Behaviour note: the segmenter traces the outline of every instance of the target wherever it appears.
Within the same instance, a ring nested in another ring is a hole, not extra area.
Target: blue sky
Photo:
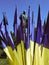
[[[9,23],[8,28],[9,30],[13,30],[12,24],[13,25],[13,21],[14,21],[14,12],[15,12],[15,8],[17,4],[17,8],[18,8],[18,18],[19,18],[19,16],[25,10],[27,15],[28,9],[29,4],[31,8],[31,13],[30,14],[32,13],[32,11],[34,11],[34,21],[35,21],[35,27],[37,22],[37,15],[38,15],[38,6],[40,4],[40,8],[41,8],[41,20],[42,20],[42,24],[43,24],[45,18],[46,19],[47,18],[47,15],[49,10],[49,0],[0,0],[0,23],[2,21],[3,14],[1,13],[6,12],[6,16],[8,20],[8,23]],[[19,23],[19,19],[18,19],[18,23]],[[31,16],[31,15],[30,16]]]

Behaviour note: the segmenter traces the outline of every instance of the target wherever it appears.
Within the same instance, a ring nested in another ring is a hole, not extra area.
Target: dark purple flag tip
[[[4,13],[3,14],[3,25],[6,25],[4,26],[8,25],[8,22],[6,17]]]
[[[2,21],[0,24],[0,30],[1,32],[2,25]]]

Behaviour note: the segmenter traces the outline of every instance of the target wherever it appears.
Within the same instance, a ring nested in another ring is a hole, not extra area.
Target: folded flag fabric
[[[9,32],[8,27],[7,29],[8,22],[6,17],[4,13],[3,14],[3,19],[1,23],[0,24],[0,39],[2,46],[3,49],[7,56],[9,63],[9,65],[49,65],[49,12],[48,15],[47,19],[43,26],[42,25],[41,17],[40,12],[40,6],[39,4],[38,12],[37,27],[34,26],[34,20],[33,19],[34,15],[33,17],[34,12],[32,12],[32,19],[31,21],[30,10],[31,12],[30,7],[29,5],[28,11],[28,15],[27,16],[25,11],[22,11],[24,12],[20,15],[19,20],[20,18],[20,25],[18,25],[18,24],[17,20],[18,22],[17,17],[17,7],[16,7],[14,16],[13,31],[12,33],[10,30],[11,34]],[[2,28],[4,25],[4,31]]]
[[[2,46],[4,50],[4,51],[11,61],[13,61],[13,59],[12,59],[7,47],[6,46],[4,42],[2,42]]]
[[[31,62],[33,65],[34,55],[34,24],[33,17],[34,15],[32,11],[32,22],[30,22],[30,50],[32,62]]]
[[[48,56],[49,52],[49,14],[48,12],[47,22],[45,26],[44,32],[43,45],[43,51],[42,55],[43,65],[49,65],[49,54]]]
[[[37,27],[37,35],[35,48],[35,62],[34,60],[35,65],[41,65],[41,57],[42,59],[41,54],[41,46],[42,34],[41,22],[40,9],[40,5],[38,10],[38,14]]]

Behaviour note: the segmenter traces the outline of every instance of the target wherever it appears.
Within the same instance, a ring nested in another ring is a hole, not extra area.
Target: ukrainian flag
[[[4,51],[11,61],[13,61],[12,57],[11,56],[5,43],[2,41],[2,47]]]
[[[23,64],[23,61],[22,52],[23,54],[21,42],[22,38],[21,40],[22,36],[22,33],[21,26],[19,26],[17,32],[17,47],[16,45],[17,49],[17,53],[18,53],[21,64]]]
[[[1,37],[2,45],[3,49],[6,54],[11,62],[13,62],[13,60],[7,47],[5,43],[7,43],[7,42],[3,33],[2,30],[0,30],[1,34],[0,39]]]
[[[4,38],[2,40],[5,42],[7,46],[6,47],[5,49],[7,48],[9,52],[9,54],[7,53],[8,55],[10,54],[11,57],[12,57],[13,60],[15,60],[12,62],[10,61],[10,64],[12,65],[11,63],[19,64],[19,61],[17,59],[18,59],[18,57],[16,51],[14,49],[15,49],[13,43],[10,42],[8,42],[10,38],[7,40],[7,38],[6,39],[2,32],[1,32],[2,33],[2,37]],[[8,52],[6,50],[3,51]],[[16,60],[17,60],[17,63],[16,63]],[[9,46],[10,45],[10,46]],[[13,50],[12,49],[13,49]],[[16,56],[16,57],[15,57]]]
[[[17,53],[15,48],[14,43],[12,43],[12,41],[8,33],[7,29],[6,24],[8,24],[6,23],[7,22],[7,20],[5,16],[3,16],[4,27],[5,26],[5,34],[6,34],[6,39],[7,39],[7,41],[8,42],[7,45],[8,45],[8,48],[11,55],[12,56],[12,53],[14,54],[14,57],[15,57],[15,64],[16,64],[16,59],[19,64],[18,54]],[[9,45],[11,45],[9,46]],[[10,46],[12,46],[10,47]],[[11,51],[12,51],[12,52]]]
[[[48,12],[47,22],[45,26],[44,35],[44,37],[43,42],[44,40],[43,47],[43,51],[42,55],[43,65],[49,65],[49,14]]]
[[[40,60],[42,59],[41,54],[41,46],[42,34],[41,24],[40,11],[40,5],[39,7],[38,13],[38,17],[37,28],[37,36],[35,48],[35,58],[34,65],[41,65],[42,61]]]
[[[21,32],[21,27],[20,25],[17,29],[17,8],[16,6],[14,17],[14,22],[13,26],[14,30],[14,34],[16,39],[15,45],[16,44],[17,53],[19,57],[21,65],[23,64],[22,59],[22,55],[21,42],[21,38],[22,30]]]
[[[21,52],[22,58],[23,62],[22,60],[23,64],[24,65],[25,65],[25,59],[24,48],[24,38],[22,26],[20,25],[19,31],[20,29],[20,33],[21,45]]]
[[[10,65],[14,65],[12,56],[10,54],[9,50],[3,41],[2,40],[2,45],[3,49],[7,56],[10,61],[9,65],[10,63]]]
[[[32,14],[32,22],[29,24],[31,25],[30,28],[30,49],[32,62],[31,62],[33,65],[34,55],[34,27],[33,16],[33,11]]]
[[[10,51],[13,51],[11,52],[12,55],[12,52],[13,52],[14,56],[15,59],[14,60],[15,60],[15,64],[17,59],[18,64],[21,63],[19,62],[19,56],[18,56],[18,53],[16,52],[15,46],[14,46],[14,43],[13,44],[10,38],[9,35],[7,35],[7,38],[9,42],[8,43],[11,46],[11,48],[9,47],[8,48],[10,48],[9,50],[9,53]],[[12,48],[12,49],[11,48]],[[10,49],[11,49],[11,50]]]
[[[6,44],[8,49],[10,53],[11,54],[12,54],[11,56],[13,57],[14,55],[13,55],[13,50],[11,53],[12,47],[11,49],[12,46],[14,50],[14,47],[11,43],[12,43],[8,34],[7,30],[6,29],[7,36],[6,34],[6,39],[2,32],[1,30],[1,33],[4,39],[4,42],[6,40],[7,41]],[[11,47],[9,45],[11,44]],[[15,54],[16,57],[16,53],[14,53]],[[18,60],[18,55],[17,58]],[[14,51],[14,52],[15,52],[16,51]]]

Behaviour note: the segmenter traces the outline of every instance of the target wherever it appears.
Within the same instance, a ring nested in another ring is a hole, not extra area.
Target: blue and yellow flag
[[[22,36],[23,38],[22,34],[23,36],[21,26],[19,26],[17,32],[17,47],[16,45],[17,49],[17,53],[18,53],[21,64],[23,64],[23,53],[22,44],[25,44],[22,42],[23,40]]]
[[[6,42],[7,46],[7,47],[11,55],[15,62],[16,65],[16,59],[18,64],[21,62],[19,62],[18,55],[16,51],[15,46],[11,39],[7,30],[6,23],[4,23],[8,21],[7,20],[5,16],[3,18],[4,25],[5,27],[5,31],[7,43]]]
[[[48,12],[47,23],[46,22],[44,32],[43,45],[43,51],[42,55],[43,65],[49,65],[49,14]]]
[[[7,47],[5,43],[2,41],[2,47],[4,51],[11,61],[13,61],[13,60]]]
[[[22,28],[20,24],[18,28],[17,27],[17,8],[16,8],[14,16],[14,25],[13,23],[14,27],[13,25],[14,29],[14,32],[16,40],[15,45],[16,45],[17,53],[18,54],[21,65],[23,64],[23,62],[22,59],[23,61],[22,57],[23,53],[22,55],[22,48],[21,41],[23,44],[22,39],[22,34],[23,36],[22,32]]]
[[[10,63],[10,65],[12,65],[14,63],[14,64],[19,64],[19,62],[16,62],[16,60],[18,61],[17,59],[18,59],[18,56],[17,57],[15,57],[16,53],[14,53],[15,51],[13,51],[14,50],[14,46],[12,45],[12,46],[9,46],[9,44],[6,37],[6,39],[2,31],[0,31],[2,36],[1,38],[3,42],[5,42],[2,44],[3,48],[6,48],[4,50],[7,55],[9,59],[9,63]],[[13,62],[10,60],[10,58],[9,58],[11,56],[11,58],[12,58]],[[4,47],[4,46],[6,46],[6,47]],[[4,43],[6,43],[4,44]],[[5,45],[6,44],[6,45]],[[12,49],[13,49],[13,50]]]
[[[30,49],[31,55],[32,63],[33,65],[34,56],[33,58],[34,54],[34,26],[33,15],[33,11],[32,13],[32,22],[30,22],[30,26],[31,24],[30,29]]]
[[[41,46],[42,34],[41,23],[40,10],[40,5],[39,7],[38,14],[37,27],[37,36],[35,48],[35,58],[34,65],[41,65]]]

